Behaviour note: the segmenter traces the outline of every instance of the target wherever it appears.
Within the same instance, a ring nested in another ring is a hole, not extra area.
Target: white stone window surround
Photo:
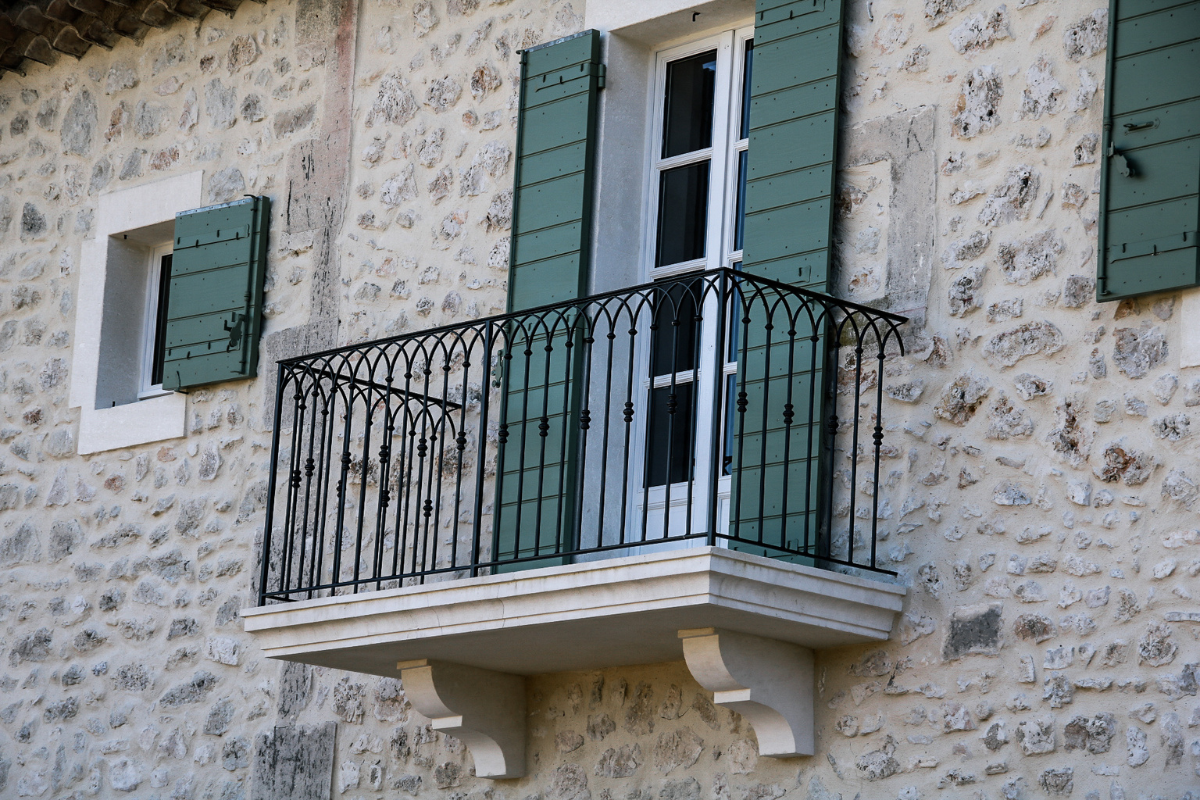
[[[657,223],[657,172],[651,164],[661,145],[661,121],[666,61],[692,49],[719,46],[725,38],[741,58],[741,37],[752,28],[755,0],[718,0],[698,3],[693,0],[615,0],[587,5],[584,26],[601,31],[607,85],[601,93],[596,136],[595,189],[590,287],[595,294],[637,285],[671,272],[671,268],[651,269]],[[732,197],[714,198],[710,204],[721,208],[708,245],[710,268],[727,263],[721,220]],[[736,182],[736,156],[713,171],[712,185],[720,187]],[[722,149],[729,125],[715,120],[714,147]],[[724,77],[740,85],[741,62],[724,69],[735,74]],[[645,449],[645,430],[638,430],[634,446],[636,453]],[[740,109],[727,108],[718,117],[740,118]],[[649,502],[656,507],[665,491],[658,488]],[[638,361],[637,374],[648,375],[649,363]],[[728,502],[728,487],[723,482],[722,503]],[[600,460],[607,455],[597,450],[590,456]],[[730,96],[731,92],[718,88],[717,97]],[[714,401],[705,396],[699,401],[707,407]],[[673,519],[686,519],[686,514],[673,512]],[[632,478],[632,484],[641,486],[641,475]],[[685,504],[687,495],[683,492],[679,501]],[[696,509],[707,504],[697,500]],[[606,457],[623,457],[611,452]]]
[[[648,45],[661,46],[703,31],[722,27],[735,28],[754,16],[755,0],[711,0],[707,2],[692,0],[607,0],[602,3],[588,3],[585,12],[585,27],[613,33]]]
[[[647,280],[642,268],[653,215],[646,187],[648,155],[653,145],[656,98],[655,92],[657,53],[675,45],[745,26],[753,21],[755,0],[719,0],[698,3],[693,0],[610,0],[604,3],[589,3],[585,12],[585,27],[603,31],[603,57],[606,65],[606,88],[601,92],[595,168],[595,193],[591,266],[593,292],[601,292],[636,285]],[[630,196],[631,187],[638,187],[636,202]]]
[[[137,400],[142,374],[145,271],[150,248],[173,238],[174,214],[202,206],[202,170],[106,193],[99,197],[94,236],[83,242],[81,251],[70,404],[81,409],[77,452],[89,454],[186,436],[186,395],[178,392]]]
[[[1180,368],[1191,368],[1200,367],[1200,289],[1189,289],[1181,292],[1181,306],[1179,310],[1181,326]]]

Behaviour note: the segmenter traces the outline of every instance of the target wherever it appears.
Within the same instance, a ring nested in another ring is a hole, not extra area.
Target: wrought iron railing
[[[705,543],[822,566],[883,571],[878,555],[884,359],[903,350],[898,328],[904,318],[731,270],[719,270],[280,361],[259,601],[292,600],[377,590],[418,583]]]

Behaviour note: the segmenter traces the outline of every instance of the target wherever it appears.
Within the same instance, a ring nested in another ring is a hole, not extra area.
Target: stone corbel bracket
[[[757,737],[760,755],[780,758],[814,754],[814,712],[815,670],[812,650],[789,643],[748,634],[710,628],[679,630],[687,667],[692,675],[704,688],[714,692],[714,702],[743,716],[752,726]]]
[[[525,773],[526,691],[524,677],[454,663],[422,659],[397,663],[406,696],[417,711],[431,720],[434,729],[461,739],[472,754],[477,777],[497,779],[522,777]]]

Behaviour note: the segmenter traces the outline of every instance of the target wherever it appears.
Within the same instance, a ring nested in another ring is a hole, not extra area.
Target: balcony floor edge
[[[269,657],[395,677],[397,662],[415,659],[438,659],[502,672],[527,675],[684,660],[678,630],[712,627],[770,638],[818,649],[887,639],[906,592],[902,586],[713,547],[700,547],[336,597],[271,605],[243,611],[243,623]]]

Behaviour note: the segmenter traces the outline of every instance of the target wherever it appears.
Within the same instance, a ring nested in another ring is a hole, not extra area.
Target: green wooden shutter
[[[1101,184],[1100,257],[1098,261],[1097,298],[1104,301],[1200,284],[1200,261],[1197,240],[1200,219],[1200,0],[1114,0],[1111,11]]]
[[[591,235],[595,133],[599,90],[603,87],[604,69],[600,62],[600,34],[591,30],[521,52],[521,76],[513,224],[508,294],[510,311],[521,310],[582,296],[587,290]]]
[[[592,30],[522,51],[514,207],[508,290],[509,311],[517,312],[585,296],[589,280],[595,132],[599,91],[603,85],[599,32]],[[574,547],[569,535],[574,521],[580,398],[580,359],[572,354],[580,337],[571,314],[518,316],[504,326],[502,425],[496,507],[494,559],[500,560],[551,555]],[[514,565],[519,568],[560,563],[554,557]]]
[[[179,213],[175,221],[175,238],[169,289],[162,374],[164,389],[182,389],[256,375],[267,247],[267,236],[270,202],[265,196]]]
[[[842,0],[757,0],[750,102],[743,271],[825,294],[831,289],[831,247],[839,113]],[[745,308],[749,320],[740,341],[737,409],[731,490],[730,534],[784,547],[817,549],[817,505],[822,446],[821,416],[825,405],[826,339],[822,337],[813,366],[811,335],[803,313],[791,346],[785,312],[777,307],[769,318],[764,301]]]
[[[841,0],[758,0],[756,5],[753,72],[751,82],[745,224],[744,269],[754,274],[821,292],[830,288],[830,250],[838,122],[840,45],[842,33]]]

